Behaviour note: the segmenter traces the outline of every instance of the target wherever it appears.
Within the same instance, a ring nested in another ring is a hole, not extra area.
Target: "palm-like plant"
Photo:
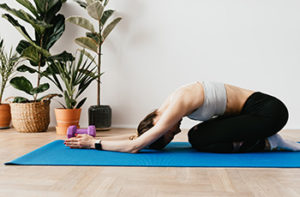
[[[3,42],[3,39],[1,39],[0,42],[0,73],[1,77],[0,96],[0,105],[2,102],[2,97],[7,83],[10,77],[15,71],[16,67],[20,61],[19,62],[20,58],[16,53],[13,52],[12,48],[11,48],[9,53],[6,53],[5,50]]]
[[[54,60],[49,64],[46,77],[50,80],[56,85],[63,95],[66,104],[59,103],[63,106],[61,107],[69,109],[79,108],[83,105],[87,98],[87,96],[78,102],[77,101],[79,97],[86,89],[90,85],[92,81],[96,80],[98,76],[97,73],[97,67],[92,67],[94,61],[87,58],[84,59],[85,55],[85,51],[81,51],[79,56],[75,60]]]
[[[52,57],[49,51],[56,41],[60,38],[64,31],[65,27],[65,20],[64,16],[58,13],[62,6],[62,4],[67,0],[33,0],[34,4],[29,0],[15,0],[30,12],[27,12],[22,9],[17,10],[10,7],[6,4],[0,4],[0,8],[5,9],[8,13],[2,15],[2,17],[8,20],[25,39],[20,41],[16,49],[20,55],[30,61],[31,66],[22,65],[17,70],[21,72],[37,73],[37,84],[35,88],[29,80],[22,76],[13,78],[10,82],[12,86],[32,96],[34,101],[38,101],[42,98],[37,99],[38,94],[44,92],[49,89],[49,84],[45,83],[41,84],[41,79],[43,71],[42,69],[46,64],[49,59],[58,58],[64,58],[71,59],[74,57],[68,53],[64,52],[59,55]],[[24,22],[32,26],[34,31],[34,37],[29,34],[25,27],[20,24],[12,15],[13,15]],[[14,102],[28,102],[27,98],[17,97]]]
[[[87,30],[88,30],[85,37],[80,37],[75,39],[75,42],[80,46],[90,50],[97,54],[98,58],[97,71],[98,69],[97,90],[97,105],[100,105],[100,85],[101,65],[102,45],[110,33],[121,20],[121,17],[118,17],[113,20],[107,26],[106,24],[107,20],[111,17],[115,10],[104,10],[110,0],[87,0],[84,2],[79,0],[75,0],[79,5],[85,9],[90,17],[96,20],[98,25],[96,29],[92,23],[87,19],[83,17],[79,16],[72,16],[66,19],[67,21],[77,25]],[[87,56],[92,57],[89,53],[85,52]]]

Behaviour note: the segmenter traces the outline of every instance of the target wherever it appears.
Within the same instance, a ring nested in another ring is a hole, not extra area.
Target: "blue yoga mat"
[[[163,151],[159,151],[148,149],[144,149],[136,154],[94,150],[80,149],[71,149],[65,146],[62,140],[57,140],[46,145],[31,152],[12,161],[5,163],[7,165],[36,165],[59,166],[129,166],[162,167],[261,167],[270,168],[274,167],[279,168],[300,168],[300,152],[274,152],[252,153],[240,153],[226,154],[197,152],[196,150],[192,149],[189,143],[185,142],[171,142]]]

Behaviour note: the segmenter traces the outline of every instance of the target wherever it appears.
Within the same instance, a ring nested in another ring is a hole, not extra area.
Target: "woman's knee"
[[[191,143],[191,142],[195,137],[198,127],[198,125],[197,125],[193,127],[188,131],[188,139],[190,143]]]
[[[280,131],[286,124],[288,120],[289,116],[288,110],[284,103],[282,101],[278,100],[275,102],[273,108],[274,110],[272,118],[272,126],[275,131],[276,129],[276,132]]]
[[[203,131],[201,131],[201,125],[200,127],[201,122],[200,124],[196,125],[189,130],[188,133],[188,139],[189,143],[193,146],[192,147],[196,148],[202,146],[206,144],[205,141],[207,141],[207,137],[205,137],[204,133],[203,135]]]

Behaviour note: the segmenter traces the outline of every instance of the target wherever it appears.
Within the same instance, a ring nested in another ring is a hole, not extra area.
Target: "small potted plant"
[[[61,14],[58,13],[66,0],[36,0],[32,1],[28,0],[18,0],[17,2],[27,10],[19,9],[19,10],[12,8],[5,3],[0,4],[0,8],[4,9],[7,13],[2,15],[9,23],[15,27],[18,32],[25,38],[21,40],[16,48],[21,57],[29,61],[30,65],[22,65],[16,69],[20,72],[28,72],[36,76],[36,86],[33,86],[31,82],[23,76],[16,77],[10,80],[10,84],[17,89],[20,90],[33,97],[33,101],[23,97],[15,97],[14,101],[10,104],[13,126],[20,132],[37,132],[46,131],[50,122],[49,111],[50,99],[55,95],[48,95],[40,97],[38,95],[45,92],[49,89],[49,82],[42,83],[43,72],[46,70],[45,66],[47,61],[57,58],[74,58],[69,54],[65,52],[55,56],[50,55],[50,49],[62,35],[65,29],[65,17]],[[26,28],[15,18],[19,19],[27,24]],[[29,32],[35,33],[32,36]],[[28,30],[28,28],[33,27],[28,31]]]
[[[77,3],[86,10],[88,15],[93,19],[97,21],[98,26],[95,29],[93,24],[87,19],[80,16],[72,16],[66,19],[67,21],[77,25],[87,30],[88,30],[85,37],[80,37],[75,39],[75,42],[79,45],[95,53],[98,57],[98,62],[97,66],[98,70],[97,89],[97,105],[90,106],[89,111],[89,124],[96,126],[97,130],[106,130],[110,128],[111,124],[111,109],[109,105],[101,105],[100,98],[100,82],[101,64],[102,46],[107,37],[121,20],[121,16],[116,18],[106,25],[106,23],[111,16],[114,12],[114,10],[104,10],[108,3],[108,0],[86,0],[86,2],[76,0]],[[89,58],[92,55],[88,54]]]
[[[53,60],[49,65],[47,70],[44,74],[47,78],[53,82],[59,90],[63,96],[64,103],[59,102],[62,108],[56,108],[55,111],[56,119],[57,123],[56,132],[59,135],[66,135],[67,129],[70,125],[75,125],[79,128],[79,122],[81,110],[81,106],[86,102],[87,97],[80,99],[79,98],[82,94],[93,81],[97,79],[98,76],[96,70],[98,68],[91,66],[94,65],[93,60],[88,59],[84,54],[84,51],[80,51],[80,54],[76,56],[75,60]]]
[[[16,67],[20,61],[19,62],[20,58],[15,52],[14,54],[11,47],[10,53],[6,53],[4,48],[3,39],[0,39],[0,72],[1,76],[0,97],[0,129],[2,129],[9,128],[11,120],[10,105],[2,102],[3,94],[10,76],[15,72]]]

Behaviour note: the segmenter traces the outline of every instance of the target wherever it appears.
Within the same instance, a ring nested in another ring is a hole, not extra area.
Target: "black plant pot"
[[[111,126],[112,112],[110,106],[106,105],[93,105],[95,106],[90,106],[88,111],[89,121],[89,125],[95,125],[96,129],[99,130],[109,130]]]

